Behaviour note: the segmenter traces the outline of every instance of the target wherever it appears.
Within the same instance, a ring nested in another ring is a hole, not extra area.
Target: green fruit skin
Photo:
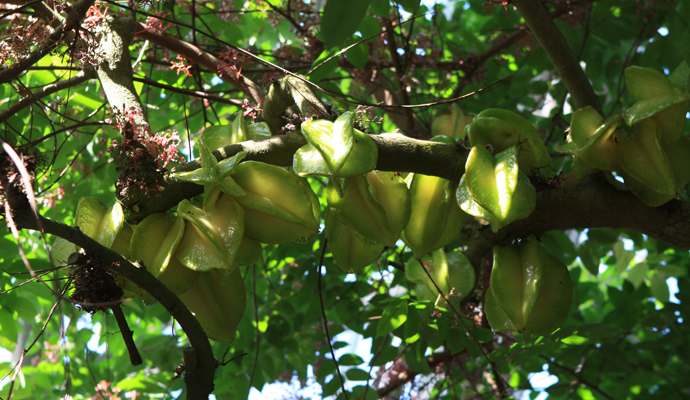
[[[356,273],[376,261],[384,249],[384,245],[373,245],[365,243],[355,235],[336,217],[327,208],[324,215],[325,223],[325,234],[335,262],[339,268],[348,273]]]
[[[226,276],[224,271],[214,270],[201,273],[197,282],[186,292],[178,296],[196,317],[210,339],[217,341],[230,343],[235,340],[237,327],[244,314],[246,306],[246,292],[240,269],[238,268]]]
[[[561,326],[566,320],[570,310],[573,292],[571,279],[567,267],[545,250],[532,234],[517,246],[494,246],[494,264],[490,280],[491,284],[486,299],[485,309],[489,322],[494,330],[512,329],[537,335],[548,335]]]
[[[329,211],[363,241],[373,245],[382,244],[393,248],[398,238],[389,228],[384,208],[373,198],[366,176],[362,175],[348,178],[347,187],[341,199],[333,182],[329,182],[326,195]]]
[[[410,218],[404,230],[404,236],[407,243],[412,249],[416,258],[420,258],[429,252],[433,251],[445,229],[452,204],[455,200],[453,183],[440,177],[415,174],[410,185],[411,209]]]
[[[315,212],[311,195],[311,188],[304,184],[295,176],[283,168],[263,163],[248,161],[237,166],[233,173],[233,177],[239,185],[248,194],[235,198],[244,211],[245,219],[245,232],[247,236],[261,243],[278,244],[296,240],[316,234],[319,229],[318,219]]]

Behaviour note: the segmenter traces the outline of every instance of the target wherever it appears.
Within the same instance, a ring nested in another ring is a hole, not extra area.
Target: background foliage
[[[355,275],[347,275],[334,265],[327,249],[323,268],[318,266],[324,236],[305,244],[265,245],[260,263],[242,269],[248,296],[247,309],[234,344],[213,343],[214,355],[225,364],[215,371],[215,393],[218,398],[245,398],[253,386],[260,390],[277,381],[291,383],[265,397],[345,397],[323,328],[321,298],[349,398],[490,398],[494,396],[528,396],[531,374],[546,370],[558,380],[545,391],[554,399],[684,398],[689,396],[690,354],[687,323],[690,287],[687,271],[690,253],[636,232],[613,227],[547,232],[541,239],[547,250],[568,265],[576,291],[566,326],[547,338],[491,332],[480,310],[489,264],[480,264],[478,286],[461,307],[462,319],[416,299],[414,288],[400,270],[411,255],[403,246],[386,250],[376,263]],[[457,103],[468,114],[492,107],[515,110],[535,124],[551,152],[563,141],[571,111],[565,89],[545,54],[533,40],[512,5],[497,1],[391,2],[384,0],[333,1],[208,1],[137,2],[137,21],[156,15],[169,36],[196,45],[265,88],[284,72],[228,50],[229,43],[288,70],[302,74],[337,97],[320,95],[337,110],[352,110],[359,104],[425,104],[455,97],[499,83]],[[184,385],[175,375],[188,339],[160,304],[146,306],[137,298],[122,305],[145,363],[133,368],[113,317],[103,313],[87,316],[66,299],[57,302],[54,293],[64,290],[65,277],[52,271],[47,250],[52,239],[21,230],[18,242],[10,232],[0,238],[0,347],[7,350],[2,359],[2,399],[13,389],[12,398],[173,398]],[[78,199],[92,195],[111,205],[114,201],[116,170],[107,146],[120,138],[96,78],[61,90],[11,114],[1,114],[26,95],[73,76],[94,59],[87,40],[64,42],[14,80],[0,86],[1,138],[14,147],[38,149],[41,156],[35,185],[43,216],[72,225]],[[681,49],[690,49],[690,3],[661,0],[616,1],[555,1],[547,6],[583,66],[608,116],[631,106],[622,71],[632,64],[670,72],[684,59]],[[131,45],[135,82],[153,131],[179,131],[183,155],[196,154],[191,141],[207,126],[229,123],[238,112],[251,112],[243,94],[211,69],[178,57],[172,49],[139,38]],[[0,21],[4,39],[0,61],[9,66],[42,43],[47,31],[44,15],[20,1],[4,1]],[[366,108],[369,133],[389,132],[396,127],[412,137],[429,138],[431,120],[447,111],[447,104],[411,109]],[[126,3],[98,2],[86,19],[130,11]],[[553,170],[567,180],[572,158],[554,155]],[[470,223],[447,249],[464,248],[477,225]],[[36,273],[48,272],[38,281],[29,276],[21,251]],[[323,61],[363,38],[368,39],[312,70]],[[324,193],[324,182],[314,178],[310,183],[317,194]],[[24,348],[29,349],[19,372],[18,360]],[[668,282],[677,287],[671,297]]]

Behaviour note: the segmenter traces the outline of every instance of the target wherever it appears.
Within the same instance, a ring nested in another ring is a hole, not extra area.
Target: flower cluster
[[[245,63],[248,65],[253,64],[244,53],[241,54],[237,49],[228,48],[228,50],[219,54],[219,57],[222,62],[218,67],[218,74],[220,77],[229,76],[236,78],[240,76]]]
[[[189,70],[191,67],[191,65],[184,65],[185,61],[190,61],[183,56],[178,54],[177,59],[181,61],[177,62],[172,61],[171,64],[170,69],[173,70],[173,69],[177,69],[177,74],[178,76],[180,72],[184,72],[187,76],[192,76],[192,75]]]

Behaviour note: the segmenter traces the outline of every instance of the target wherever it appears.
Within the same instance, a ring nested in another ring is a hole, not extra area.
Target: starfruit
[[[394,233],[389,226],[386,211],[375,199],[372,194],[369,183],[364,175],[347,178],[347,185],[342,198],[339,194],[333,182],[328,183],[326,194],[329,211],[347,226],[353,234],[366,243],[373,245],[383,245],[394,247],[400,232]]]
[[[634,134],[621,131],[617,138],[617,147],[621,165],[624,171],[653,190],[662,194],[676,196],[675,182],[668,160],[660,142],[655,120],[651,119],[640,120],[636,126]]]
[[[131,227],[124,220],[124,213],[120,204],[116,202],[112,207],[108,208],[101,201],[94,197],[86,197],[81,199],[77,207],[75,222],[77,227],[85,234],[98,242],[105,247],[112,248],[116,247],[118,252],[125,257],[129,257],[129,248],[128,235],[131,236]],[[56,265],[65,264],[72,253],[78,251],[78,247],[65,239],[57,238],[51,249],[51,258]]]
[[[237,327],[244,314],[246,306],[246,291],[240,270],[236,269],[230,273],[213,269],[205,272],[201,272],[197,281],[189,290],[179,296],[200,323],[210,340],[225,342],[231,342],[235,340]]]
[[[636,101],[631,108],[627,109],[623,114],[627,124],[631,126],[636,124],[645,119],[651,118],[657,123],[659,138],[662,143],[672,143],[679,139],[682,135],[687,113],[690,96],[686,91],[674,86],[664,74],[653,69],[636,66],[626,68],[625,73],[627,90]],[[674,81],[683,82],[681,77],[674,77]],[[681,63],[679,75],[683,73]]]
[[[568,143],[558,148],[561,152],[574,155],[578,162],[602,170],[612,171],[621,169],[616,146],[614,133],[622,120],[622,116],[617,114],[605,119],[590,105],[574,112],[571,121],[570,131],[568,135]],[[573,166],[573,171],[577,170],[578,179],[593,171],[580,168]]]
[[[460,208],[468,214],[485,219],[491,223],[492,230],[496,231],[502,227],[516,220],[527,218],[532,212],[536,206],[536,191],[527,178],[519,169],[517,163],[517,147],[511,147],[493,157],[489,151],[483,147],[473,147],[466,163],[466,171],[458,186],[456,197]]]
[[[270,129],[265,122],[256,123],[247,125],[241,113],[238,113],[232,125],[216,125],[208,127],[202,132],[201,139],[211,151],[227,146],[250,140],[261,140],[271,137]]]
[[[486,109],[478,114],[466,128],[466,133],[471,145],[476,147],[480,146],[491,145],[495,153],[499,153],[513,146],[518,146],[518,160],[521,170],[530,176],[536,174],[545,179],[550,174],[551,158],[537,131],[531,123],[519,115],[510,111],[501,109]]]
[[[184,266],[174,255],[185,231],[185,222],[183,218],[169,213],[155,213],[144,218],[137,226],[132,235],[130,245],[132,260],[142,261],[147,270],[176,294],[185,293],[196,281],[200,273]]]
[[[511,330],[538,335],[548,335],[561,326],[566,320],[570,310],[573,293],[572,283],[567,267],[544,249],[532,234],[517,246],[493,246],[494,259],[489,288],[486,293],[485,312],[489,323],[494,331]]]
[[[663,204],[676,197],[690,181],[690,138],[683,136],[675,142],[668,144],[661,144],[662,155],[661,160],[667,163],[669,171],[673,178],[673,185],[674,189],[673,193],[663,193],[653,189],[651,187],[624,170],[618,172],[625,182],[627,188],[648,206],[655,207]],[[645,123],[641,122],[637,127],[641,130]],[[642,174],[650,173],[650,171],[641,171]]]
[[[384,245],[374,245],[366,243],[358,238],[355,234],[326,208],[324,215],[325,229],[325,233],[334,261],[339,268],[348,273],[355,273],[376,261],[384,249]]]
[[[456,251],[446,254],[443,249],[438,249],[422,258],[423,267],[416,258],[410,258],[405,265],[405,274],[408,280],[417,284],[416,290],[418,299],[435,301],[437,305],[445,305],[443,298],[438,292],[438,288],[455,308],[457,307],[473,288],[475,283],[475,271],[471,264],[462,252]],[[428,275],[424,270],[428,270]]]
[[[247,236],[261,243],[278,244],[310,237],[318,233],[319,227],[319,207],[314,205],[314,201],[318,206],[318,199],[311,195],[311,188],[285,169],[273,165],[251,161],[247,161],[237,166],[233,172],[232,177],[246,194],[235,199],[241,205],[245,216],[245,232]]]
[[[353,128],[354,118],[354,113],[348,112],[338,117],[335,123],[325,120],[319,120],[307,121],[302,124],[302,129],[305,137],[309,143],[299,149],[295,154],[293,160],[293,167],[298,176],[334,176],[344,178],[363,174],[374,169],[378,156],[378,149],[372,139],[362,132]]]
[[[450,114],[446,114],[436,117],[431,126],[431,132],[432,136],[445,135],[451,136],[457,140],[461,140],[465,138],[464,133],[465,127],[472,122],[474,117],[463,113],[463,112],[457,104],[453,103],[450,107]]]
[[[184,200],[178,205],[177,214],[186,220],[184,235],[177,248],[176,257],[186,267],[196,271],[207,271],[213,269],[231,269],[237,266],[234,262],[242,242],[244,233],[244,214],[242,208],[231,196],[221,195],[217,199],[211,212],[205,210],[195,206],[188,200]]]
[[[455,203],[455,188],[452,182],[443,178],[418,174],[414,174],[410,181],[411,214],[408,222],[404,229],[403,239],[412,250],[416,258],[420,258],[430,252],[446,245],[456,238],[463,226],[466,216]]]

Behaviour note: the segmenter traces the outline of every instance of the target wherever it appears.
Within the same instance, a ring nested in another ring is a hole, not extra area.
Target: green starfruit
[[[343,223],[336,217],[332,213],[328,207],[324,214],[325,230],[325,234],[328,241],[328,245],[332,253],[334,261],[339,268],[348,273],[356,273],[376,261],[384,249],[385,245],[372,245],[361,240]]]
[[[627,124],[631,126],[636,124],[645,119],[652,118],[657,125],[660,142],[671,143],[679,139],[682,135],[687,113],[690,96],[687,91],[674,86],[664,74],[653,69],[636,66],[631,66],[625,69],[626,85],[629,93],[637,102],[623,114]],[[682,85],[682,77],[674,77],[674,81]],[[679,75],[681,75],[683,65],[681,65]]]
[[[447,298],[454,307],[458,307],[462,299],[466,297],[475,285],[475,274],[474,269],[463,253],[456,251],[446,254],[443,249],[438,249],[422,258],[423,267],[416,258],[410,258],[405,265],[405,273],[408,280],[417,284],[417,299],[435,301],[437,305],[446,305],[442,298]],[[438,293],[438,288],[443,293],[443,297]],[[428,270],[428,275],[424,270]]]
[[[172,173],[172,177],[181,181],[196,183],[204,186],[204,197],[203,206],[210,211],[217,198],[221,191],[231,196],[239,197],[246,193],[237,184],[231,176],[234,169],[247,154],[244,152],[239,152],[234,156],[226,159],[219,162],[204,142],[203,140],[199,140],[199,145],[202,168],[193,171]]]
[[[404,229],[403,239],[412,250],[416,258],[420,258],[430,252],[448,244],[458,235],[464,224],[466,215],[454,205],[455,199],[455,188],[452,182],[443,178],[418,174],[414,174],[411,179],[410,184],[411,214],[408,222]]]
[[[185,222],[183,218],[169,213],[156,213],[148,216],[138,224],[132,235],[130,244],[132,260],[142,261],[147,270],[175,293],[180,294],[188,290],[197,280],[200,272],[187,268],[173,256],[183,236],[185,229]]]
[[[495,153],[499,153],[516,145],[518,149],[518,160],[521,170],[530,176],[536,174],[545,179],[550,174],[551,158],[537,131],[531,123],[516,113],[501,109],[486,109],[478,114],[466,128],[466,133],[471,145],[476,147],[488,145],[492,146]]]
[[[561,326],[565,321],[569,313],[573,294],[572,282],[567,267],[543,248],[532,234],[529,238],[523,239],[519,245],[494,246],[494,261],[490,281],[490,286],[486,293],[485,311],[490,325],[495,331],[510,330],[538,335],[548,335]]]
[[[236,337],[237,327],[244,314],[246,306],[246,291],[240,270],[236,269],[228,274],[224,271],[213,269],[206,272],[201,272],[197,281],[189,290],[179,296],[188,308],[192,311],[206,333],[209,339],[224,342],[232,342]]]
[[[620,163],[616,146],[614,133],[622,120],[622,116],[617,114],[605,119],[590,105],[574,112],[571,121],[570,131],[568,135],[568,142],[559,148],[560,152],[571,154],[582,163],[597,169],[612,171],[620,169]],[[587,172],[578,170],[578,177]]]
[[[235,167],[232,176],[246,194],[235,199],[241,205],[245,216],[245,231],[247,236],[261,243],[278,244],[310,237],[318,233],[319,227],[319,215],[315,213],[320,209],[313,207],[314,199],[310,194],[311,188],[303,183],[295,176],[283,168],[268,164],[251,161],[247,161]]]
[[[232,269],[244,235],[244,214],[242,208],[231,196],[221,195],[217,199],[211,212],[197,207],[187,200],[183,200],[178,206],[177,214],[186,220],[184,235],[177,248],[176,256],[180,262],[188,268],[197,271],[207,271],[213,269]]]

